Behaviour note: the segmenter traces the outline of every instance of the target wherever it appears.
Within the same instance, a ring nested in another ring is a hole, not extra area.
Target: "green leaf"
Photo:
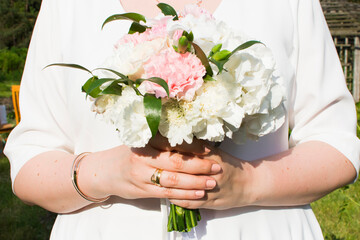
[[[149,81],[157,84],[161,86],[166,91],[168,98],[169,96],[169,88],[167,83],[164,79],[157,77],[152,77],[148,79],[137,79],[135,82],[135,84],[139,85],[143,82],[145,81]]]
[[[213,63],[217,66],[218,70],[218,74],[220,74],[224,68],[225,63],[229,60],[228,59],[219,61],[215,61],[214,59],[210,59],[212,63]]]
[[[133,22],[130,27],[129,31],[128,32],[129,34],[133,34],[137,32],[140,33],[142,33],[146,31],[147,27],[139,23],[135,22]]]
[[[89,91],[90,86],[96,81],[98,80],[98,77],[96,76],[92,76],[94,77],[89,78],[86,82],[82,87],[82,91],[87,93],[86,96],[90,95],[90,96],[95,98],[101,93],[101,89],[99,88],[94,89],[91,91]]]
[[[174,16],[173,20],[177,20],[179,19],[176,11],[173,7],[167,4],[163,3],[160,3],[156,5],[158,6],[158,7],[162,12],[165,16]]]
[[[140,23],[139,22],[141,21],[146,22],[146,20],[144,16],[140,14],[136,13],[133,13],[129,12],[131,13],[117,14],[113,15],[107,18],[104,22],[102,26],[102,30],[107,23],[117,20],[129,20]]]
[[[76,64],[60,63],[53,63],[55,64],[50,64],[45,67],[44,68],[44,69],[49,67],[56,66],[67,67],[71,68],[78,69],[85,71],[91,74],[92,75],[93,75],[91,71],[80,65]]]
[[[194,48],[196,56],[200,59],[206,70],[208,76],[213,76],[213,72],[208,59],[202,49],[196,44],[192,42],[192,45]]]
[[[152,137],[155,137],[157,133],[160,121],[162,105],[161,102],[161,98],[156,98],[155,95],[151,94],[145,94],[143,101],[145,112],[147,122],[152,134]]]
[[[129,84],[133,89],[136,93],[136,94],[140,96],[140,95],[143,96],[136,86],[134,85],[136,84],[132,83],[130,84]]]
[[[210,61],[216,65],[218,69],[218,74],[220,74],[224,68],[224,66],[231,56],[238,51],[243,50],[250,47],[255,44],[259,43],[263,44],[259,41],[252,40],[244,43],[239,46],[230,53],[226,50],[223,50],[214,54],[210,59]],[[220,56],[215,56],[218,55]]]
[[[96,70],[103,70],[111,72],[120,77],[120,78],[128,81],[129,79],[128,77],[121,73],[111,69],[105,68],[96,68],[95,70],[94,68],[94,72]]]
[[[112,83],[106,88],[102,91],[102,94],[111,94],[121,96],[123,87],[116,82],[118,81],[115,81]]]
[[[105,83],[110,81],[114,81],[116,79],[108,78],[98,79],[98,78],[93,81],[92,81],[90,85],[87,89],[86,91],[87,95],[89,95],[95,98],[99,96],[102,91],[101,92],[100,86]],[[96,93],[98,94],[95,94]]]
[[[242,44],[232,51],[231,54],[232,55],[236,52],[242,50],[243,50],[250,47],[255,44],[259,44],[257,43],[263,44],[263,43],[259,41],[251,40],[252,41],[248,41]]]
[[[204,82],[212,81],[216,81],[214,78],[208,75],[207,75],[203,78]]]

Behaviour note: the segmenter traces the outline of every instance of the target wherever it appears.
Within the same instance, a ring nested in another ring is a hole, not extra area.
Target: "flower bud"
[[[186,36],[181,36],[183,37],[180,37],[178,45],[178,49],[180,53],[184,53],[186,52],[188,48],[189,42]]]
[[[216,52],[212,57],[215,61],[219,61],[227,59],[229,56],[230,58],[231,52],[227,50],[223,50],[219,52]]]
[[[222,44],[221,43],[216,45],[212,48],[212,51],[211,49],[212,54],[214,54],[220,51],[222,47]]]
[[[191,32],[186,35],[187,39],[191,42],[195,39],[194,38],[193,32]]]

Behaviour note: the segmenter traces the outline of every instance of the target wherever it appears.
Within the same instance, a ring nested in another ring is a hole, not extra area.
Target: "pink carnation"
[[[188,52],[184,54],[181,54],[175,51],[171,47],[150,58],[148,62],[144,66],[145,72],[143,76],[144,78],[159,77],[163,79],[168,83],[170,95],[170,98],[184,99],[185,100],[191,101],[195,95],[195,91],[201,87],[203,83],[203,76],[205,75],[206,71],[199,58]],[[156,97],[161,97],[163,98],[167,96],[165,90],[158,85],[150,82],[145,82],[147,92],[155,93]]]

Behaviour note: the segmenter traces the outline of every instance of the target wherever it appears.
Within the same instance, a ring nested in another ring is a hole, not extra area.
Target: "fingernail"
[[[196,190],[195,195],[199,197],[203,197],[205,192],[203,191],[197,191]]]
[[[221,170],[221,166],[218,164],[213,164],[211,168],[211,171],[214,173],[216,173],[220,171]]]
[[[208,145],[204,145],[203,147],[204,149],[204,153],[207,154],[211,152],[211,149],[206,146]]]
[[[209,188],[214,188],[216,185],[216,181],[214,180],[207,180],[206,183],[206,187]]]

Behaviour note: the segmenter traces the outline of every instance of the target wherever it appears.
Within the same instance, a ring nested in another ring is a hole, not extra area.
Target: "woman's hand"
[[[222,169],[220,173],[211,176],[217,181],[217,185],[214,189],[207,191],[204,198],[194,200],[180,199],[172,199],[171,201],[177,205],[188,208],[198,208],[225,209],[252,205],[263,206],[295,206],[308,204],[318,199],[337,188],[349,183],[355,179],[356,172],[353,166],[347,158],[337,150],[326,143],[315,141],[310,141],[298,145],[295,147],[279,153],[250,162],[240,160],[216,148],[212,148],[210,153],[202,157],[209,160],[213,160],[219,163]],[[339,171],[343,174],[334,174]]]
[[[216,162],[220,165],[222,170],[212,176],[216,181],[216,187],[213,189],[206,189],[205,195],[203,198],[193,199],[188,199],[174,198],[170,200],[175,204],[187,208],[200,208],[225,209],[249,205],[252,202],[251,185],[252,166],[248,162],[240,160],[222,151],[221,149],[210,146],[203,141],[194,138],[193,143],[191,144],[184,143],[175,147],[171,147],[166,139],[158,134],[153,140],[149,142],[151,146],[164,152],[174,151],[191,156],[196,156],[202,160],[200,161],[212,161]],[[189,187],[194,189],[195,185]]]
[[[116,195],[126,199],[145,198],[158,198],[181,199],[193,200],[202,198],[205,194],[205,190],[209,190],[214,188],[216,184],[215,178],[209,176],[217,173],[221,170],[220,166],[212,159],[202,159],[193,155],[184,155],[179,153],[167,151],[160,151],[148,146],[144,148],[132,149],[124,146],[120,146],[109,150],[88,155],[81,164],[78,177],[80,189],[89,196],[99,198],[111,195]],[[161,187],[154,185],[150,180],[152,175],[156,169],[163,169],[160,180]]]
[[[187,199],[170,199],[171,202],[179,206],[192,209],[197,208],[202,208],[215,209],[219,210],[250,205],[253,201],[252,191],[251,191],[253,183],[252,181],[253,167],[250,163],[238,159],[226,153],[220,149],[211,147],[207,148],[212,150],[206,155],[202,156],[203,160],[212,160],[216,162],[220,165],[222,170],[218,173],[211,176],[217,181],[217,186],[211,190],[207,190],[205,196],[200,199],[195,199],[191,200]]]

